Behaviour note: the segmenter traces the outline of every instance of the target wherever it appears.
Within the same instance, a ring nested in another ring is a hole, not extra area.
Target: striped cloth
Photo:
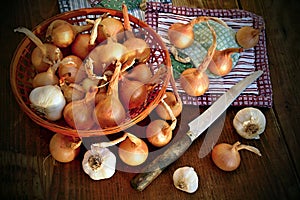
[[[184,92],[180,85],[179,80],[176,80],[176,86],[184,104],[199,105],[210,105],[222,94],[239,81],[254,71],[259,69],[264,71],[263,75],[256,81],[252,84],[233,102],[232,106],[247,106],[270,107],[272,106],[272,92],[266,47],[265,31],[263,30],[258,43],[254,48],[244,50],[240,55],[237,63],[231,72],[227,75],[221,78],[216,78],[210,77],[210,85],[208,91],[203,95],[199,97],[191,97]],[[146,23],[150,25],[162,38],[168,48],[170,48],[170,43],[168,39],[167,32],[169,26],[176,21],[186,23],[198,16],[208,16],[217,17],[223,20],[230,27],[235,31],[236,31],[243,26],[252,26],[257,28],[263,26],[264,26],[264,21],[261,17],[249,12],[242,10],[209,9],[205,9],[182,7],[175,7],[171,5],[166,5],[159,3],[154,3],[152,2],[147,4],[146,17]],[[172,90],[171,86],[169,86],[168,90]]]
[[[263,70],[264,72],[262,76],[255,82],[248,87],[232,104],[232,106],[247,106],[268,107],[272,107],[273,102],[272,95],[272,88],[271,84],[266,45],[265,30],[263,30],[258,43],[254,48],[248,49],[241,53],[240,57],[236,65],[230,74],[222,78],[210,78],[210,86],[208,91],[203,95],[199,97],[191,97],[184,92],[177,80],[176,84],[180,95],[184,104],[191,105],[200,105],[205,106],[210,105],[217,100],[220,95],[226,91],[233,85],[255,70]],[[233,9],[229,10],[221,9],[204,9],[184,7],[178,7],[172,6],[172,0],[147,0],[147,7],[145,11],[138,9],[129,10],[129,13],[138,18],[144,21],[155,30],[162,38],[168,48],[170,47],[168,39],[166,36],[166,31],[171,22],[178,21],[184,21],[186,22],[195,17],[200,16],[208,16],[219,17],[229,25],[235,31],[242,26],[249,25],[257,28],[265,25],[263,18],[247,11]],[[94,7],[96,0],[58,0],[60,12],[65,12],[82,8],[87,8]],[[172,90],[170,85],[168,89]],[[100,2],[101,0],[96,1]]]

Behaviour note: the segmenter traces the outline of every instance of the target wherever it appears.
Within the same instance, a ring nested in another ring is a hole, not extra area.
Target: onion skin
[[[79,26],[73,25],[66,21],[64,20],[58,19],[51,22],[47,29],[46,36],[47,40],[57,46],[57,47],[64,48],[68,47],[74,40],[77,34],[86,30],[92,29],[92,25]]]
[[[226,48],[228,49],[220,50],[215,50],[215,54],[214,54],[212,59],[208,67],[209,71],[216,75],[220,76],[224,76],[231,72],[232,68],[232,60],[231,55],[234,53],[239,53],[243,51],[243,48]]]
[[[148,156],[148,147],[146,143],[143,140],[139,139],[139,144],[137,144],[131,141],[130,138],[126,138],[123,142],[121,142],[119,146],[118,153],[120,157],[121,160],[128,165],[133,166],[137,166],[145,162]]]
[[[147,61],[150,58],[151,52],[149,45],[146,42],[146,41],[140,38],[135,37],[134,32],[133,34],[132,29],[130,23],[129,16],[127,6],[124,4],[122,4],[122,10],[124,22],[124,28],[125,32],[124,33],[126,37],[126,41],[122,44],[127,48],[130,55],[129,58],[129,60],[136,60],[141,63],[143,63]]]
[[[153,75],[147,63],[141,63],[133,67],[133,69],[129,71],[129,72],[124,75],[126,78],[131,79],[138,81],[139,81],[145,84],[150,82],[150,80]]]
[[[103,129],[120,125],[125,119],[126,115],[125,109],[124,109],[122,104],[118,98],[106,95],[101,97],[101,101],[99,101],[95,108],[95,114],[96,118],[99,123],[100,127]]]
[[[53,135],[50,141],[49,148],[51,154],[54,159],[58,161],[63,163],[67,163],[73,161],[79,153],[80,151],[80,147],[79,149],[80,143],[76,143],[73,138],[68,136],[56,133],[56,134]]]
[[[75,83],[75,82],[79,83],[80,82],[87,77],[86,73],[85,72],[82,68],[82,61],[78,56],[72,55],[68,55],[60,62],[58,70],[58,74],[60,78],[64,78],[66,82],[71,83]]]
[[[32,81],[32,85],[34,89],[35,88],[42,86],[51,85],[57,85],[59,83],[59,79],[55,74],[55,67],[51,66],[53,67],[49,67],[49,69],[45,72],[43,72],[36,74]]]
[[[248,26],[244,26],[237,31],[236,36],[236,40],[239,45],[246,49],[251,48],[255,46],[256,46],[259,41],[259,35],[261,31],[262,28],[258,29],[256,29],[252,27]]]
[[[102,75],[107,68],[114,62],[117,61],[121,61],[119,62],[124,63],[127,59],[127,48],[123,45],[119,43],[115,42],[114,42],[109,39],[107,42],[107,44],[103,44],[99,45],[92,50],[89,55],[89,56],[94,62],[94,73],[98,75]]]
[[[47,71],[48,69],[51,65],[51,63],[54,64],[54,63],[63,59],[63,54],[59,48],[52,44],[46,43],[44,43],[44,45],[46,49],[46,54],[45,56],[39,47],[36,47],[31,54],[31,61],[33,65],[38,73]],[[46,62],[45,62],[45,58],[51,62],[52,63]]]
[[[104,42],[109,37],[113,37],[120,41],[123,39],[124,39],[124,29],[123,25],[121,21],[115,18],[111,17],[106,17],[108,18],[104,18],[100,23],[100,26],[98,26],[97,34],[98,32],[97,38],[97,42],[100,43]]]
[[[171,43],[176,47],[180,49],[186,48],[190,46],[191,46],[194,41],[193,23],[189,23],[185,24],[181,23],[173,23],[168,30],[168,36]]]
[[[16,32],[20,32],[26,34],[26,35],[37,47],[32,51],[31,56],[31,61],[33,65],[38,73],[47,71],[49,67],[55,64],[62,59],[63,55],[63,54],[59,48],[53,44],[47,43],[43,43],[33,32],[28,29],[24,27],[20,27],[13,30]]]
[[[84,130],[88,130],[92,128],[95,124],[93,113],[95,99],[95,95],[97,92],[97,88],[91,88],[89,92],[88,91],[84,99],[75,101],[72,101],[66,105],[63,111],[63,115],[65,120],[69,126],[75,129]]]
[[[144,40],[140,38],[132,37],[128,39],[122,44],[128,49],[129,54],[133,54],[132,55],[138,62],[143,63],[147,61],[150,57],[151,53],[150,47],[148,45]]]
[[[171,141],[172,137],[172,130],[170,126],[166,121],[159,119],[151,122],[147,127],[146,132],[146,136],[149,142],[153,145],[157,147],[162,147],[166,145]]]
[[[231,171],[235,170],[239,167],[241,159],[238,151],[235,146],[226,143],[222,143],[215,146],[212,151],[212,159],[215,164],[221,169],[225,171]]]
[[[96,122],[97,120],[99,124],[102,129],[103,129],[120,125],[124,121],[126,117],[126,113],[124,108],[119,98],[118,88],[118,84],[121,66],[121,65],[118,61],[113,75],[112,76],[107,90],[106,93],[101,94],[101,99],[97,104],[94,110],[94,116]]]
[[[178,101],[177,101],[176,97],[173,92],[168,91],[165,93],[167,97],[164,99],[165,101],[170,107],[175,117],[177,117],[181,114],[182,110],[182,103]],[[160,117],[165,120],[170,120],[172,119],[170,115],[167,111],[167,110],[161,102],[157,105],[157,106],[155,110],[156,112],[159,116]]]
[[[236,170],[239,166],[241,161],[241,157],[240,156],[239,151],[243,149],[250,151],[260,156],[262,156],[261,155],[260,151],[256,148],[252,146],[242,144],[238,141],[232,145],[225,143],[221,143],[215,146],[214,147],[212,151],[212,159],[213,161],[216,166],[224,171],[231,171]]]
[[[205,72],[199,72],[198,69],[194,68],[189,68],[187,69],[181,73],[180,79],[180,83],[182,87],[188,95],[193,96],[200,96],[202,95],[208,90],[209,86],[209,79]]]
[[[87,57],[89,53],[95,46],[93,44],[93,46],[89,44],[90,40],[90,34],[86,33],[88,34],[78,34],[75,39],[71,45],[71,50],[72,54],[76,55],[77,56],[83,60]]]
[[[189,68],[183,71],[180,76],[180,83],[182,87],[188,95],[193,96],[200,96],[202,95],[208,90],[209,86],[209,79],[206,73],[205,72],[207,68],[211,61],[216,49],[217,44],[216,41],[216,34],[214,30],[209,24],[210,23],[206,22],[208,27],[212,33],[213,41],[207,52],[207,54],[204,58],[201,64],[196,68]]]
[[[68,103],[72,101],[75,101],[83,99],[85,96],[86,92],[84,88],[78,84],[73,83],[69,84],[66,84],[62,78],[59,82],[59,84],[65,98],[67,102]]]
[[[122,80],[119,85],[120,89],[119,88],[119,93],[122,104],[123,102],[124,107],[130,110],[131,109],[137,108],[143,105],[147,99],[148,94],[147,87],[146,85],[138,81],[132,80],[126,79],[128,78],[123,77]]]

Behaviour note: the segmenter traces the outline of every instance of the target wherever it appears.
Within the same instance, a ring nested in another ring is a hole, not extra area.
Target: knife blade
[[[139,191],[143,191],[152,181],[156,179],[165,168],[175,161],[185,152],[195,139],[199,137],[212,123],[216,120],[247,87],[259,77],[262,75],[263,71],[259,70],[249,75],[235,85],[230,88],[227,92],[222,95],[206,110],[199,116],[197,117],[189,123],[189,131],[185,134],[177,141],[170,145],[167,150],[152,161],[146,167],[142,169],[142,172],[134,176],[130,183],[133,188]]]

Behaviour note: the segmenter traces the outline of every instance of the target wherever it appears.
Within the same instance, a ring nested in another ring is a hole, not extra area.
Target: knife
[[[142,168],[142,172],[134,176],[130,183],[133,188],[139,191],[143,191],[153,180],[155,180],[166,167],[175,161],[185,152],[195,139],[199,137],[230,105],[249,85],[262,75],[263,71],[259,70],[254,72],[230,88],[227,92],[222,95],[204,112],[199,116],[193,120],[188,124],[190,129],[186,134],[183,134],[182,138],[174,143],[163,153],[156,158],[143,169]]]

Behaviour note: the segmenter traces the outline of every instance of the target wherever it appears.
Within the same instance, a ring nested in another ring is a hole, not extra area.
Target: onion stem
[[[42,52],[42,53],[45,57],[46,53],[46,48],[42,41],[31,31],[28,29],[24,27],[19,27],[13,30],[16,32],[20,32],[25,34],[31,41],[35,43]]]
[[[224,26],[224,27],[229,28],[229,26],[222,20],[216,17],[204,16],[200,16],[198,17],[193,19],[190,23],[194,25],[198,23],[199,23],[210,20],[214,21]]]
[[[91,31],[91,35],[89,43],[90,45],[94,45],[98,35],[98,27],[102,20],[102,17],[101,17],[97,19],[96,19],[93,25],[93,27]]]
[[[93,72],[94,66],[93,67],[94,60],[92,58],[88,57],[87,57],[84,65],[86,73],[87,73],[89,79],[90,78],[92,80],[103,80],[107,81],[107,79],[106,75],[102,76],[98,76]]]
[[[177,118],[175,117],[173,112],[170,107],[164,100],[165,97],[166,99],[166,95],[164,95],[164,96],[161,100],[162,103],[165,107],[167,111],[171,118],[172,122],[170,126],[171,130],[174,130],[176,126],[177,122]]]
[[[256,148],[252,146],[241,144],[240,144],[236,147],[238,151],[244,149],[248,150],[260,156],[262,156],[259,150]]]
[[[132,143],[133,143],[137,146],[139,146],[141,143],[141,139],[130,133],[126,132],[123,136],[119,138],[112,141],[97,143],[91,145],[95,147],[105,148],[119,144],[121,142],[122,142],[128,137]]]

